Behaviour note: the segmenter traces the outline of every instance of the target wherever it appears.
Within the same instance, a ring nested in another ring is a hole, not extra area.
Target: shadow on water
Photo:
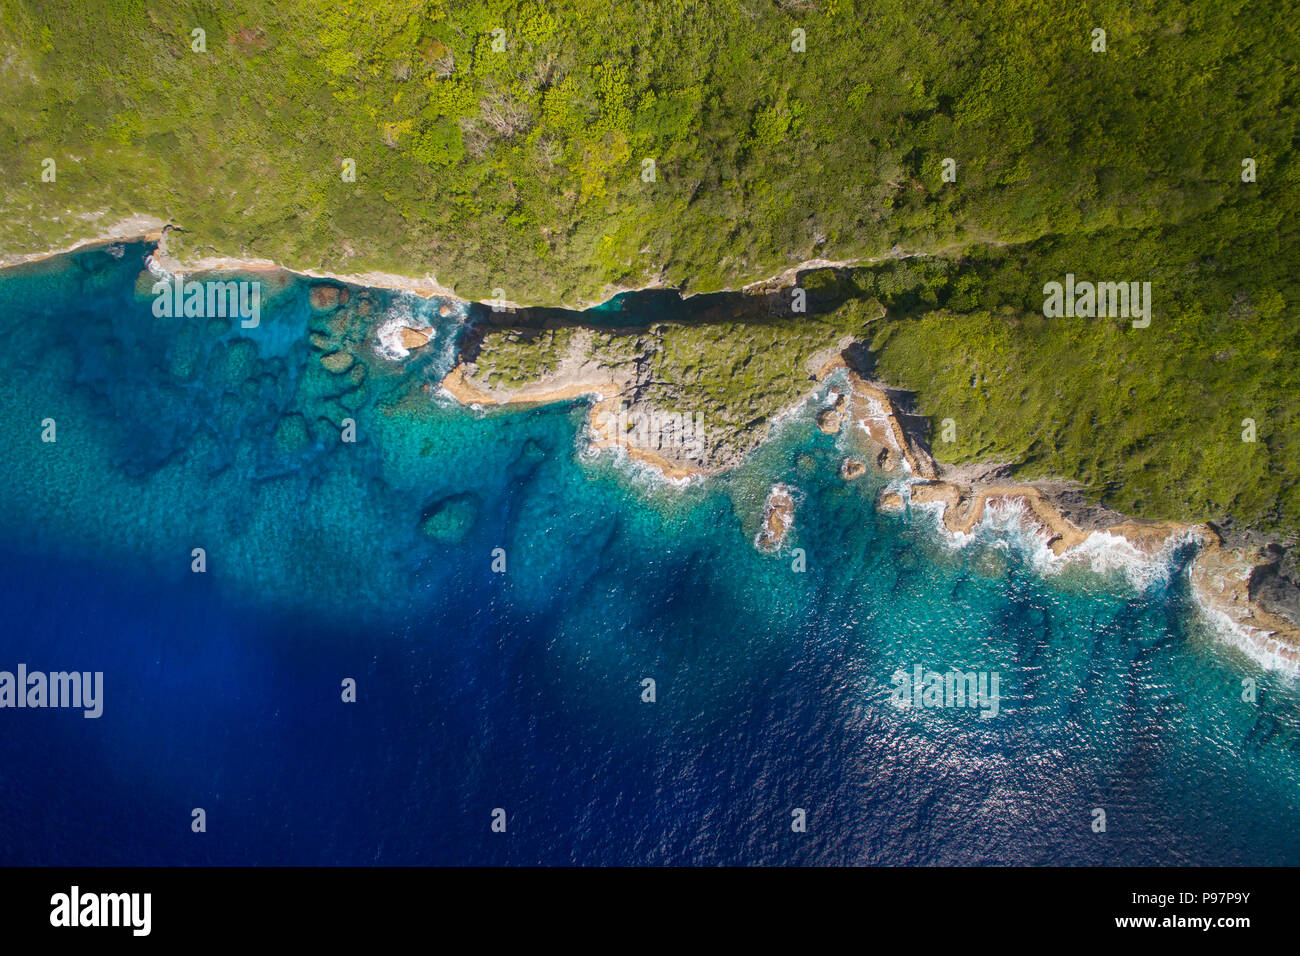
[[[492,331],[503,329],[519,330],[576,327],[628,333],[665,323],[720,324],[736,322],[758,323],[786,320],[829,312],[852,299],[865,297],[865,292],[854,282],[854,269],[821,269],[799,271],[790,285],[779,288],[762,286],[746,291],[727,291],[684,296],[678,289],[651,289],[622,292],[603,303],[582,311],[552,307],[496,307],[489,303],[471,302],[460,356],[466,360],[476,356],[483,338]],[[800,294],[801,309],[796,310],[796,289]]]

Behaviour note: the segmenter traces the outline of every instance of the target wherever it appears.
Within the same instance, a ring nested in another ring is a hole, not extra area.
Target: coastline
[[[1259,579],[1274,569],[1278,560],[1264,549],[1234,546],[1211,524],[1143,520],[1083,503],[1070,481],[1008,482],[1004,465],[954,467],[937,465],[887,386],[864,379],[839,352],[813,375],[819,389],[831,375],[842,374],[848,381],[844,417],[852,440],[865,444],[865,457],[886,473],[901,468],[907,491],[887,490],[876,503],[882,512],[902,512],[912,505],[936,507],[941,528],[953,537],[968,535],[996,509],[1010,505],[1022,507],[1020,519],[1032,534],[1043,536],[1052,554],[1062,559],[1115,538],[1153,562],[1178,538],[1199,542],[1188,569],[1192,594],[1207,616],[1257,660],[1300,673],[1300,625],[1265,607],[1255,596]],[[460,404],[473,407],[555,403],[589,396],[595,399],[588,411],[588,440],[594,450],[623,449],[630,460],[643,464],[672,484],[719,474],[639,447],[612,434],[608,421],[627,395],[631,382],[615,380],[606,370],[588,368],[576,376],[566,372],[506,393],[472,383],[461,361],[438,386]],[[431,276],[421,279],[376,272],[354,275],[288,268],[270,260],[211,257],[184,264],[166,251],[167,223],[139,214],[116,223],[99,235],[62,248],[1,259],[0,268],[11,268],[117,242],[140,241],[158,242],[155,260],[168,272],[282,271],[307,278],[406,291],[426,298],[438,296],[465,302]],[[849,264],[814,259],[775,277],[744,286],[748,291],[795,279],[800,268]]]
[[[166,221],[146,214],[136,214],[114,224],[95,236],[82,239],[62,247],[37,252],[0,257],[0,269],[7,269],[42,261],[97,247],[122,242],[161,242],[169,225]]]
[[[904,417],[883,388],[866,382],[844,363],[832,360],[828,370],[845,369],[852,394],[870,402],[887,427],[868,417],[856,420],[868,442],[897,453],[907,472],[904,490],[885,489],[876,504],[885,513],[902,513],[913,505],[935,507],[940,530],[957,540],[970,535],[999,508],[1020,508],[1016,519],[1029,534],[1040,538],[1053,556],[1062,560],[1080,557],[1091,548],[1113,548],[1118,541],[1144,562],[1158,562],[1170,555],[1177,542],[1195,542],[1198,548],[1188,567],[1191,592],[1198,606],[1259,663],[1300,674],[1300,626],[1263,606],[1255,597],[1256,580],[1275,565],[1264,550],[1230,546],[1221,533],[1208,523],[1143,520],[1101,508],[1077,508],[1075,489],[1066,481],[1006,482],[999,468],[984,468],[985,477],[967,477],[974,469],[938,467],[918,439],[904,426]]]
[[[228,271],[283,271],[306,278],[335,281],[352,285],[410,292],[423,298],[440,297],[467,302],[431,276],[421,278],[377,272],[354,274],[341,274],[311,269],[295,269],[267,259],[245,259],[230,257],[206,257],[185,263],[174,257],[166,246],[169,226],[162,229],[153,259],[167,272],[197,274]]]
[[[843,464],[863,458],[885,473],[896,471],[899,478],[879,496],[875,506],[884,513],[903,513],[912,506],[935,508],[940,531],[960,541],[995,516],[1006,516],[1041,541],[1054,560],[1069,561],[1123,549],[1122,559],[1150,565],[1166,564],[1177,546],[1191,542],[1197,549],[1187,568],[1193,600],[1223,637],[1265,666],[1300,674],[1300,627],[1263,607],[1252,594],[1256,578],[1272,564],[1263,551],[1230,546],[1209,523],[1143,520],[1082,502],[1075,485],[1065,480],[1016,482],[1007,478],[1004,465],[946,467],[935,462],[887,387],[863,378],[840,353],[823,364],[815,375],[818,390],[834,375],[842,376],[847,387],[818,417],[818,427],[831,434],[843,431],[854,452]],[[619,445],[598,422],[607,420],[625,394],[626,386],[614,381],[570,381],[562,373],[502,395],[467,382],[467,367],[461,362],[446,377],[441,386],[461,404],[492,405],[562,401],[589,395],[597,398],[588,415],[589,440],[592,448],[605,449]],[[629,458],[648,465],[670,482],[715,474],[624,444]],[[771,550],[784,536],[785,527],[772,527],[761,550]],[[764,527],[774,511],[771,493],[764,505]]]
[[[200,274],[222,272],[285,272],[305,278],[334,281],[362,287],[410,292],[423,298],[440,297],[469,303],[431,276],[417,277],[378,272],[343,274],[311,269],[297,269],[268,259],[213,256],[185,262],[177,259],[166,249],[166,237],[172,227],[171,223],[146,214],[138,214],[115,224],[96,236],[78,240],[66,246],[0,258],[0,271],[120,242],[151,242],[159,244],[152,256],[160,267],[172,274]]]
[[[153,258],[168,273],[197,274],[232,271],[259,272],[282,271],[306,278],[327,280],[378,289],[406,291],[424,298],[436,297],[452,299],[465,303],[491,304],[490,300],[473,300],[462,297],[431,274],[420,277],[384,272],[340,273],[312,268],[299,268],[261,257],[207,256],[182,262],[167,250],[167,236],[176,224],[148,214],[136,214],[114,224],[101,233],[75,241],[67,245],[38,252],[0,257],[0,270],[112,243],[141,241],[159,243]],[[884,255],[837,260],[818,258],[804,260],[776,274],[732,287],[718,289],[703,293],[682,291],[682,298],[723,293],[758,294],[786,289],[805,271],[829,268],[849,268],[887,261],[943,254],[972,245],[1005,246],[1005,241],[982,239],[967,243],[950,244],[936,250],[907,252],[896,246]],[[638,287],[608,284],[601,291],[603,298],[590,301],[580,299],[577,303],[527,304],[506,300],[498,303],[510,309],[545,308],[581,311],[602,305],[623,294],[671,288],[657,278]]]
[[[587,428],[589,447],[596,450],[623,450],[629,459],[649,467],[661,477],[675,483],[708,476],[714,472],[673,461],[650,450],[620,440],[613,430],[620,404],[624,399],[627,389],[625,384],[611,379],[590,381],[573,380],[572,376],[556,376],[552,381],[540,382],[511,392],[502,392],[484,388],[470,381],[466,366],[462,363],[455,366],[439,384],[438,388],[460,404],[471,407],[549,404],[564,402],[586,397],[596,399],[588,409]]]

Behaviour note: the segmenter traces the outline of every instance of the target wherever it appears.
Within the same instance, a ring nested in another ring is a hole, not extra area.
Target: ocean
[[[873,504],[888,475],[841,481],[842,438],[819,431],[813,402],[783,419],[770,440],[733,473],[677,487],[610,456],[583,450],[584,403],[473,411],[437,393],[464,325],[464,307],[394,291],[349,289],[369,313],[345,328],[310,305],[310,281],[279,273],[232,277],[262,282],[260,323],[154,316],[144,242],[68,254],[0,273],[0,603],[0,670],[103,672],[102,716],[87,720],[79,709],[0,708],[0,864],[1300,864],[1300,699],[1293,676],[1267,669],[1220,640],[1191,599],[1186,574],[1190,545],[1155,567],[1045,566],[1041,547],[1010,521],[989,520],[969,541],[953,543],[928,511],[881,515]],[[915,670],[997,675],[998,708],[899,706],[895,677]],[[796,490],[795,527],[778,555],[753,546],[767,490],[778,480]],[[396,362],[373,349],[373,328],[402,314],[422,316],[438,330],[429,345]],[[345,374],[323,369],[312,335],[359,336]],[[345,417],[357,440],[340,440]]]

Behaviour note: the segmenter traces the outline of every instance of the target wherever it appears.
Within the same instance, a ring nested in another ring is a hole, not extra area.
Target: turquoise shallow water
[[[881,516],[871,504],[882,479],[841,483],[837,442],[797,414],[736,473],[683,489],[662,486],[604,457],[583,457],[581,404],[488,413],[462,409],[430,390],[449,366],[461,319],[399,294],[369,291],[370,312],[340,331],[308,306],[308,282],[264,277],[261,326],[152,316],[140,244],[64,257],[0,277],[0,414],[0,555],[7,622],[0,635],[0,666],[105,671],[104,717],[86,721],[75,712],[0,710],[0,861],[58,863],[274,862],[677,863],[1300,863],[1300,703],[1292,679],[1265,670],[1215,640],[1192,608],[1179,554],[1169,573],[1146,586],[1080,569],[1043,577],[1017,536],[989,530],[963,549],[945,543],[929,515]],[[970,709],[899,709],[890,702],[891,675],[916,666],[997,672],[1001,712],[987,721]],[[778,479],[798,489],[793,547],[805,549],[806,571],[751,546],[765,494]],[[407,363],[386,362],[370,348],[375,326],[402,309],[422,311],[440,332]],[[310,335],[355,335],[361,382],[323,370]],[[190,832],[191,808],[208,810],[208,833]],[[340,701],[342,678],[358,680],[357,703]],[[190,572],[192,548],[206,549],[207,573]],[[1258,681],[1258,702],[1241,701],[1242,679]],[[490,831],[494,808],[507,810],[507,833]],[[351,417],[358,441],[339,441],[340,421]],[[45,418],[57,421],[57,443],[40,441]],[[807,832],[791,831],[793,809],[806,810]],[[1106,810],[1107,831],[1092,832],[1093,808]],[[640,700],[645,677],[656,680],[656,702]],[[506,573],[491,570],[495,548],[504,549]]]

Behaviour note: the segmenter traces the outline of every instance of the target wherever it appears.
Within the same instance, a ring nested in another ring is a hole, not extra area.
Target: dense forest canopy
[[[608,284],[640,287],[655,279],[701,292],[763,277],[815,256],[844,259],[908,250],[959,249],[979,241],[1022,242],[1045,235],[1173,223],[1241,199],[1241,159],[1252,156],[1262,170],[1251,196],[1274,194],[1260,209],[1282,214],[1278,199],[1296,184],[1296,5],[1222,2],[880,2],[478,2],[313,0],[219,4],[134,0],[0,2],[3,250],[30,251],[87,229],[75,214],[151,212],[182,224],[189,247],[204,252],[259,255],[296,265],[437,275],[463,295],[479,299],[499,287],[520,303],[594,300]],[[41,161],[56,160],[57,181],[41,182]],[[956,161],[956,183],[942,182],[943,159]],[[1094,52],[1093,29],[1105,29],[1105,52]],[[355,161],[356,182],[342,178],[346,159]]]

